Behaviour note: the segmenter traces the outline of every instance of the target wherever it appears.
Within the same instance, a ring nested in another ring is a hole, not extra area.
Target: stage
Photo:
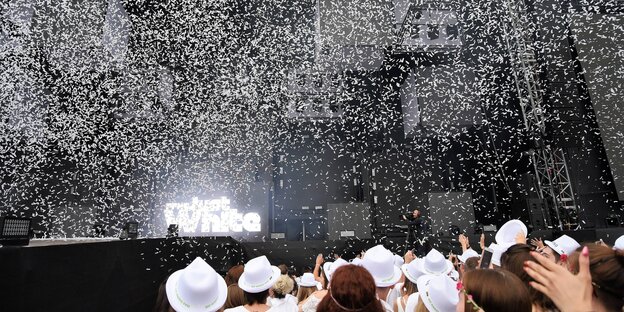
[[[111,238],[35,239],[26,247],[0,247],[0,280],[5,283],[0,294],[3,310],[14,311],[151,311],[159,285],[170,273],[184,267],[198,256],[203,258],[220,273],[224,275],[229,267],[260,255],[266,255],[274,265],[286,264],[300,270],[306,267],[313,267],[315,256],[322,252],[328,260],[335,254],[341,255],[346,259],[350,259],[360,252],[380,243],[399,254],[405,250],[404,240],[400,238],[379,237],[375,239],[361,240],[354,239],[334,241],[289,241],[277,240],[266,242],[240,242],[228,237],[181,237],[177,238],[150,238],[130,240],[122,240]],[[568,231],[562,232],[582,241],[595,241],[601,239],[611,245],[617,237],[624,234],[624,228],[607,228],[607,229]],[[460,252],[458,241],[449,237],[432,238],[432,245],[446,254],[451,249],[456,253]],[[553,233],[548,231],[532,233],[546,239],[552,239]],[[493,238],[493,233],[487,233],[486,240],[488,244]],[[471,243],[476,249],[478,240],[471,238]]]

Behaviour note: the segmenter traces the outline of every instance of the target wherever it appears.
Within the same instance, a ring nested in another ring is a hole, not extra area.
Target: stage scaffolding
[[[504,35],[508,49],[525,128],[530,138],[534,143],[533,148],[530,152],[532,165],[536,179],[538,196],[547,202],[547,206],[543,212],[544,222],[551,228],[555,227],[559,229],[578,227],[578,217],[577,206],[566,159],[564,148],[551,145],[545,142],[547,135],[546,124],[549,118],[546,106],[544,102],[544,92],[541,88],[539,74],[539,64],[537,60],[533,37],[536,31],[530,15],[526,8],[525,0],[504,0],[503,5],[507,13],[507,23],[503,23]]]

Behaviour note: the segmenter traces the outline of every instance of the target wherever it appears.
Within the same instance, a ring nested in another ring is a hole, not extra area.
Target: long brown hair
[[[242,265],[235,265],[228,270],[224,278],[228,286],[232,284],[238,283],[238,281],[244,270],[244,266]]]
[[[524,244],[517,244],[508,248],[508,250],[501,255],[501,264],[502,268],[507,270],[520,278],[529,291],[532,303],[537,306],[542,308],[542,310],[555,310],[556,307],[552,301],[545,295],[534,288],[529,286],[529,282],[534,280],[528,275],[524,269],[524,263],[527,261],[537,261],[531,256],[530,252],[534,249],[530,245]]]
[[[418,302],[415,308],[414,312],[429,312],[424,303],[422,300],[418,300]]]
[[[463,280],[463,287],[467,294],[471,296],[473,301],[484,311],[529,312],[533,311],[529,291],[522,281],[515,275],[510,272],[503,269],[482,269],[471,271],[466,273]],[[475,307],[468,299],[465,303],[464,311],[473,311]]]
[[[419,291],[418,290],[416,283],[415,283],[408,279],[410,278],[405,277],[404,283],[402,287],[403,289],[403,296],[406,295],[410,295]]]
[[[245,298],[244,291],[235,283],[236,284],[232,284],[227,287],[227,298],[223,308],[226,309],[232,308],[240,306],[247,304],[247,302]]]
[[[332,312],[340,312],[357,310],[363,312],[384,312],[383,308],[376,296],[376,288],[374,280],[370,273],[365,269],[361,267],[353,265],[345,265],[338,268],[332,275],[331,286],[327,295],[326,294],[317,307],[317,311]]]
[[[317,290],[317,288],[316,286],[308,287],[303,286],[299,286],[299,288],[297,292],[297,296],[298,302],[303,302],[303,300],[307,299],[309,296]]]
[[[166,294],[166,283],[169,277],[168,275],[161,283],[158,290],[157,297],[155,305],[152,310],[154,312],[168,312],[173,310],[171,307]]]
[[[597,298],[605,307],[608,311],[621,311],[624,301],[624,252],[612,249],[605,246],[593,244],[586,244],[589,250],[590,270],[594,293]],[[579,252],[574,252],[570,258],[570,267],[574,273],[578,273],[578,258]]]

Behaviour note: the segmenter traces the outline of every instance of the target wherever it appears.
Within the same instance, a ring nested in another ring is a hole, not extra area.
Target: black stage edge
[[[334,254],[342,255],[344,259],[350,259],[360,252],[380,243],[396,253],[404,253],[405,241],[400,238],[381,237],[367,240],[321,241],[304,241],[239,242],[229,237],[186,237],[184,238],[121,240],[87,243],[59,244],[50,246],[10,247],[0,247],[0,281],[2,285],[0,292],[1,311],[152,311],[159,285],[171,272],[183,268],[198,256],[203,258],[220,273],[224,274],[229,267],[260,255],[266,255],[273,264],[286,264],[300,269],[313,266],[316,255],[322,252],[327,260]],[[550,239],[561,234],[567,234],[582,242],[592,242],[600,239],[612,245],[617,237],[624,234],[624,227],[591,230],[567,231],[556,233],[549,231],[536,231],[529,236]],[[446,253],[451,250],[459,253],[459,245],[453,237],[437,237],[431,240],[431,245]],[[478,235],[470,235],[471,245],[478,248]],[[486,244],[493,242],[493,233],[487,233]]]

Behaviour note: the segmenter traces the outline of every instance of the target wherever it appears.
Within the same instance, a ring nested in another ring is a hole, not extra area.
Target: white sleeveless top
[[[405,311],[413,311],[415,310],[419,300],[419,294],[417,291],[409,296],[406,304]]]
[[[322,299],[320,299],[313,295],[310,295],[304,304],[303,304],[301,308],[303,312],[316,312],[317,307],[321,300]]]

